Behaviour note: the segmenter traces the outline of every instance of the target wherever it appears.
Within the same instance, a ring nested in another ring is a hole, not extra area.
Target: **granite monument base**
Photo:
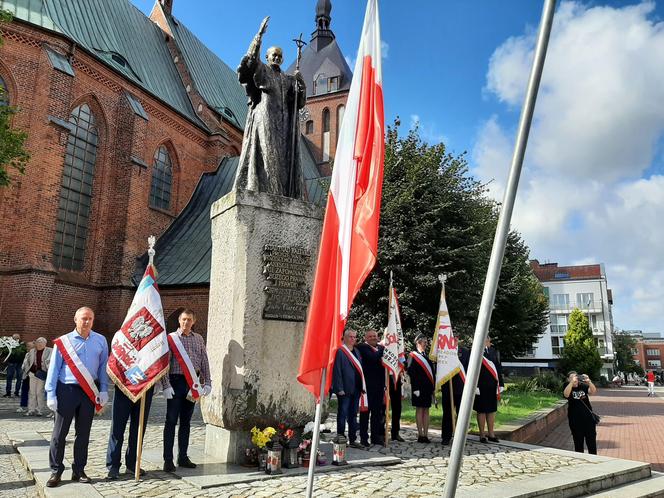
[[[212,205],[212,246],[207,345],[211,368],[212,394],[202,400],[201,408],[207,427],[206,452],[226,462],[242,462],[247,447],[251,446],[249,432],[254,425],[260,428],[282,424],[293,428],[304,425],[314,417],[314,398],[296,380],[307,309],[313,281],[323,214],[321,209],[304,201],[262,193],[239,190],[228,194]]]

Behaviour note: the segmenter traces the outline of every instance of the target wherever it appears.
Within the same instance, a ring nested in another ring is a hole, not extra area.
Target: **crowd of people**
[[[85,473],[93,416],[109,399],[109,378],[107,372],[109,350],[106,337],[92,330],[95,316],[92,308],[82,307],[76,311],[74,318],[75,328],[57,339],[53,348],[47,346],[47,340],[41,337],[32,342],[22,343],[18,334],[13,337],[21,344],[11,352],[7,362],[6,397],[22,396],[18,411],[27,415],[44,415],[54,417],[54,424],[49,450],[49,463],[52,473],[46,485],[52,488],[60,484],[64,470],[65,441],[73,421],[75,432],[73,450],[72,481],[90,483],[91,479]],[[163,446],[164,472],[176,471],[173,449],[177,427],[178,450],[177,466],[194,469],[197,465],[189,459],[188,453],[191,419],[196,405],[189,395],[190,387],[180,362],[170,350],[169,372],[146,391],[142,428],[144,433],[155,388],[161,392],[167,403],[163,434]],[[107,480],[119,479],[125,431],[129,423],[129,434],[124,459],[127,474],[134,474],[136,465],[138,433],[140,425],[140,401],[134,402],[119,389],[115,389],[106,457]],[[195,370],[204,396],[211,392],[210,368],[204,338],[192,330],[197,318],[192,310],[184,309],[179,316],[178,339]],[[145,470],[139,469],[140,476],[145,475]]]
[[[404,442],[399,433],[404,394],[403,383],[408,381],[412,405],[415,409],[415,418],[419,443],[431,443],[429,436],[429,412],[433,403],[437,405],[436,386],[436,365],[428,358],[429,339],[423,335],[416,336],[414,350],[404,357],[403,373],[395,384],[394,376],[387,374],[382,362],[383,346],[375,329],[364,332],[363,342],[357,344],[357,332],[352,329],[345,329],[342,339],[342,345],[337,352],[334,364],[331,391],[337,398],[337,435],[345,437],[352,448],[367,448],[373,445],[383,445],[385,441],[387,394],[388,390],[391,415],[391,439]],[[482,443],[498,442],[494,429],[495,414],[497,410],[497,402],[504,385],[499,354],[488,338],[485,345],[483,362],[474,403]],[[448,445],[452,439],[455,416],[459,409],[464,385],[461,375],[455,375],[441,385],[442,418],[442,445]],[[470,356],[467,348],[459,347],[459,360],[465,372]],[[359,428],[357,421],[359,411]]]

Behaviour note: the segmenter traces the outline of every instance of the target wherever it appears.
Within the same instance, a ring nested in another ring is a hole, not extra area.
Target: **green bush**
[[[532,392],[545,392],[559,394],[564,390],[564,380],[559,376],[550,372],[544,372],[528,379],[521,380],[509,386],[509,392],[516,392],[525,393]]]

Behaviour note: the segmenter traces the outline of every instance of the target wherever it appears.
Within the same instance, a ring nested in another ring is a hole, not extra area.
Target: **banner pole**
[[[145,391],[141,397],[140,407],[139,422],[138,432],[137,449],[136,463],[135,468],[135,480],[137,483],[140,479],[140,467],[142,454],[143,434],[144,423],[145,403],[145,399],[146,395]]]
[[[449,382],[450,398],[450,402],[452,417],[453,433],[455,432],[456,428],[456,418],[457,416],[456,409],[454,401],[453,380],[454,376],[447,382]]]
[[[389,429],[390,397],[389,384],[390,380],[390,376],[387,369],[385,367],[385,398],[386,402],[385,417],[385,429],[384,446],[388,448],[389,438],[389,433],[388,429]]]
[[[487,336],[504,254],[521,171],[524,158],[536,100],[543,69],[555,8],[555,0],[545,0],[541,18],[533,62],[523,106],[507,184],[500,213],[490,259],[475,330],[466,381],[463,392],[458,421],[455,432],[444,489],[444,498],[454,498],[458,482],[475,391],[479,376],[485,340]]]
[[[312,436],[312,440],[308,473],[306,495],[307,498],[311,498],[313,491],[314,472],[317,459],[317,455],[319,439],[322,408],[322,402],[325,394],[326,380],[326,373],[327,369],[326,367],[322,369],[320,391],[320,395],[316,407],[314,426],[314,431]]]

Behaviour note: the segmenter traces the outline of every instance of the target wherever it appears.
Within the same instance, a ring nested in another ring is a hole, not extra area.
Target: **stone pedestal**
[[[242,462],[244,450],[251,445],[249,432],[254,425],[262,428],[283,423],[290,427],[300,426],[314,418],[314,398],[296,380],[305,323],[305,316],[313,281],[323,214],[321,209],[304,201],[243,190],[231,192],[213,204],[210,215],[212,219],[212,261],[210,284],[207,347],[211,366],[212,394],[202,400],[202,412],[206,425],[206,452],[227,462]]]

